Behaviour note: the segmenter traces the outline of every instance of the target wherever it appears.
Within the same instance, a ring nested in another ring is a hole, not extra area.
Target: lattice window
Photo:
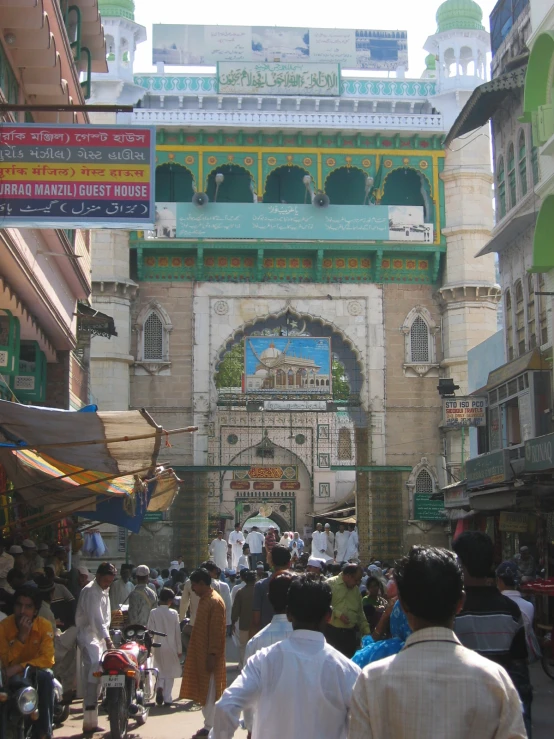
[[[162,321],[156,312],[152,312],[145,321],[144,326],[143,340],[144,344],[144,353],[143,355],[145,360],[163,360],[164,356],[164,327]]]
[[[417,476],[415,486],[415,492],[417,493],[432,494],[434,491],[434,486],[433,479],[430,474],[427,470],[422,469]]]
[[[410,331],[410,350],[411,362],[419,362],[426,363],[430,362],[430,352],[429,329],[425,320],[418,315],[413,322]]]
[[[346,428],[342,428],[339,430],[338,441],[338,460],[351,460],[352,456],[352,440],[351,431]]]

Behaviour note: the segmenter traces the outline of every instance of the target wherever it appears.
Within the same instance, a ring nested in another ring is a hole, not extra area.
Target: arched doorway
[[[307,171],[296,166],[282,166],[272,171],[267,177],[263,199],[263,203],[277,203],[298,204],[309,203],[311,198],[303,181],[304,176],[309,175]]]
[[[249,171],[238,165],[225,164],[218,167],[209,174],[207,182],[207,187],[206,192],[211,202],[214,202],[217,188],[217,202],[240,203],[252,203],[254,200],[253,179]],[[222,174],[224,178],[218,188],[215,179],[217,174]]]
[[[366,173],[362,170],[355,167],[340,167],[329,174],[325,183],[325,191],[329,198],[331,203],[335,205],[363,205],[368,194],[366,189],[367,177]]]
[[[279,527],[280,531],[302,530],[303,526],[309,523],[308,515],[312,507],[312,477],[304,460],[297,454],[281,445],[287,442],[288,430],[265,430],[263,442],[244,448],[230,460],[230,467],[249,466],[249,470],[226,470],[221,477],[221,509],[234,514],[235,521],[241,523],[244,527],[246,521],[256,515],[261,515],[274,521]],[[263,432],[258,428],[258,439]],[[270,448],[271,457],[265,456]]]

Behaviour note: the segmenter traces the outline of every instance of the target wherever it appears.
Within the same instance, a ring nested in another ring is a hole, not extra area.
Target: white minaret
[[[128,232],[124,230],[91,230],[92,246],[92,299],[93,307],[113,317],[118,336],[110,340],[95,336],[91,343],[91,389],[94,399],[102,410],[127,410],[129,406],[130,388],[130,366],[134,360],[130,353],[131,340],[130,311],[131,301],[139,285],[130,279]],[[147,91],[133,83],[133,63],[137,44],[146,40],[146,29],[134,21],[134,0],[99,0],[99,8],[105,33],[109,70],[108,74],[93,74],[92,79],[90,103],[135,105]],[[117,124],[116,113],[90,113],[91,122],[98,124]]]
[[[439,291],[443,317],[444,357],[441,376],[451,377],[460,388],[458,395],[467,393],[467,352],[497,331],[497,304],[500,298],[500,287],[496,284],[494,254],[475,258],[489,240],[493,224],[492,183],[490,156],[490,133],[487,125],[454,141],[447,150],[442,174],[445,196],[445,227],[443,232],[447,247],[446,262]],[[437,32],[426,41],[425,49],[436,56],[437,97],[433,99],[433,104],[445,118],[445,128],[450,128],[475,88],[487,81],[487,53],[490,49],[489,36],[482,24],[482,10],[474,0],[446,0],[437,11]],[[463,474],[460,467],[469,456],[469,441],[466,435],[453,431],[446,433],[447,457],[452,472],[460,478]]]
[[[135,22],[134,17],[134,0],[99,0],[99,9],[104,29],[106,43],[108,67],[108,74],[92,74],[92,94],[89,103],[117,103],[125,105],[134,105],[144,96],[144,89],[134,84],[133,68],[136,48],[139,43],[146,41],[147,37],[146,28]]]

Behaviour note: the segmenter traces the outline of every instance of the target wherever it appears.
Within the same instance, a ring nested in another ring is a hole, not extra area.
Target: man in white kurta
[[[262,551],[265,541],[263,534],[262,534],[255,525],[247,536],[246,541],[248,543],[250,551],[250,569],[254,569],[256,567],[257,561],[261,559]]]
[[[147,624],[148,628],[167,635],[163,637],[154,637],[155,641],[162,645],[153,650],[154,667],[159,670],[156,697],[156,703],[168,705],[172,704],[172,691],[175,678],[181,677],[182,671],[180,660],[182,652],[182,644],[179,617],[176,611],[171,608],[175,594],[170,588],[163,588],[160,594],[159,606],[151,611]]]
[[[209,548],[209,553],[215,562],[219,569],[224,570],[228,567],[227,553],[228,549],[228,543],[223,537],[223,531],[217,531],[217,538],[212,541]]]
[[[243,533],[241,529],[241,524],[237,523],[233,532],[230,533],[229,538],[229,543],[231,546],[231,568],[236,570],[238,567],[238,562],[243,552],[242,548],[246,541]]]
[[[331,530],[329,523],[325,523],[324,532],[326,536],[327,542],[326,554],[332,559],[334,559],[335,553],[335,536]]]
[[[341,563],[346,561],[346,552],[349,538],[351,533],[345,530],[344,524],[340,524],[339,530],[335,535],[335,557],[337,562]]]
[[[345,555],[345,561],[358,560],[359,553],[358,549],[359,545],[358,533],[356,528],[352,525],[349,526],[350,534],[347,544]]]
[[[79,596],[76,611],[75,622],[77,629],[77,641],[81,651],[82,663],[83,703],[83,733],[98,729],[98,698],[100,686],[99,680],[93,673],[99,671],[99,665],[101,657],[105,649],[113,648],[109,630],[111,615],[110,611],[109,588],[115,579],[116,569],[111,563],[103,563],[98,567],[95,579],[86,585],[82,590]]]
[[[130,580],[131,568],[127,565],[122,565],[120,571],[120,575],[112,584],[110,588],[110,602],[111,610],[114,611],[119,610],[123,604],[128,603],[129,594],[134,590],[134,585]]]
[[[319,522],[313,533],[312,538],[312,556],[322,559],[326,562],[333,558],[327,554],[328,538],[321,524]]]

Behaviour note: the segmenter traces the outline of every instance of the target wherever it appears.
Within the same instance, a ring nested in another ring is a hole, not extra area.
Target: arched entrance
[[[243,449],[230,462],[230,466],[249,466],[248,470],[226,470],[221,477],[221,508],[234,515],[235,521],[244,525],[246,521],[256,515],[260,515],[275,521],[281,531],[293,531],[308,524],[308,515],[311,511],[312,503],[312,478],[305,461],[300,456],[284,446],[287,440],[288,429],[271,428],[265,431],[263,442]]]

